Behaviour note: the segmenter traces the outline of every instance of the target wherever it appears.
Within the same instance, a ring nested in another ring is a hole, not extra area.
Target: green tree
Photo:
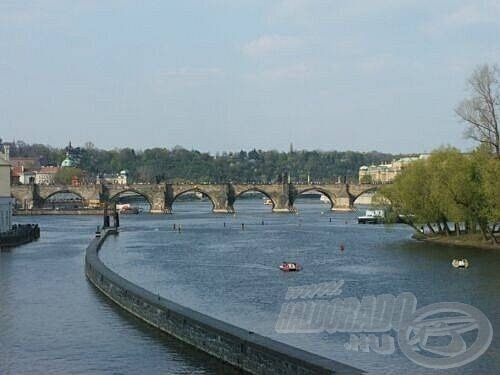
[[[460,236],[462,223],[465,232],[469,230],[474,231],[478,226],[484,238],[496,243],[495,229],[500,218],[498,191],[500,184],[499,176],[500,172],[499,160],[484,150],[478,150],[469,155],[462,154],[455,148],[443,148],[432,153],[428,159],[415,162],[406,168],[395,180],[393,184],[382,188],[380,195],[391,202],[394,212],[415,228],[419,225],[425,224],[434,232],[433,223],[437,226],[438,232],[449,234],[453,231],[449,227],[450,221],[455,224],[455,233]]]
[[[82,170],[78,168],[68,167],[65,168],[62,168],[58,171],[54,177],[54,181],[57,185],[58,184],[70,185],[74,176],[78,177],[80,179],[82,178],[83,174]]]

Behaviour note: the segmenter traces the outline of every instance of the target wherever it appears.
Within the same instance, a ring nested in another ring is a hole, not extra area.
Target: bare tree
[[[498,116],[500,112],[500,68],[496,65],[491,65],[485,64],[476,68],[472,75],[467,82],[467,87],[471,94],[470,98],[463,100],[457,107],[455,111],[462,121],[469,125],[465,133],[467,137],[477,141],[489,147],[495,153],[497,157],[500,157],[500,140],[498,122]]]

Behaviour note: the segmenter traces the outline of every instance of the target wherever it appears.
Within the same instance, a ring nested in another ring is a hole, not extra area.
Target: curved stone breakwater
[[[88,279],[96,288],[122,308],[149,324],[219,359],[247,372],[254,374],[363,374],[362,370],[319,356],[226,323],[195,311],[152,293],[126,280],[105,266],[98,257],[99,250],[108,235],[118,235],[117,229],[109,229],[102,232],[102,236],[94,239],[87,248],[85,259],[85,272]]]

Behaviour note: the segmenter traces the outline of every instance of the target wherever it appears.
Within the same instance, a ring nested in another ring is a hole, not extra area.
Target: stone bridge
[[[120,196],[126,193],[135,193],[144,197],[150,205],[152,213],[171,213],[173,204],[177,198],[185,194],[198,192],[207,197],[213,205],[213,212],[222,213],[234,213],[234,201],[247,192],[260,192],[272,201],[272,212],[294,212],[294,202],[301,194],[317,191],[327,196],[331,203],[331,210],[347,210],[352,209],[355,199],[366,192],[376,190],[380,185],[339,183],[333,184],[302,184],[286,183],[264,184],[241,184],[235,183],[213,184],[172,184],[164,183],[160,184],[100,185],[102,184],[93,184],[77,186],[55,185],[15,185],[11,187],[11,195],[16,199],[17,205],[24,209],[41,208],[50,197],[58,193],[73,193],[81,198],[85,207],[92,200],[110,205],[117,201]]]

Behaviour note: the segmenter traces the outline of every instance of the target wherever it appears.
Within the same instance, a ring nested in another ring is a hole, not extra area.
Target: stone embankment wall
[[[276,341],[218,320],[185,307],[150,292],[128,281],[112,271],[101,262],[98,256],[99,250],[108,235],[117,235],[117,231],[112,228],[102,232],[102,237],[95,238],[87,248],[85,260],[85,269],[86,275],[90,282],[114,302],[125,310],[153,326],[185,342],[238,368],[254,374],[361,374],[363,371]]]

